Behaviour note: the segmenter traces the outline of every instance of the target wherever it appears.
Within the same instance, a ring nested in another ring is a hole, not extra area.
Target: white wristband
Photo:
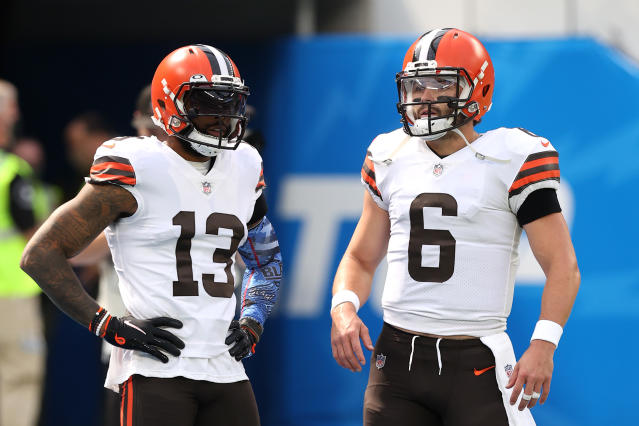
[[[563,332],[563,328],[557,323],[552,321],[546,320],[539,320],[536,325],[535,329],[531,338],[531,340],[544,340],[552,343],[557,347]]]
[[[346,302],[350,302],[354,305],[356,312],[358,311],[360,306],[360,302],[359,298],[356,293],[350,290],[343,289],[334,294],[332,298],[331,311],[337,306],[341,304]]]

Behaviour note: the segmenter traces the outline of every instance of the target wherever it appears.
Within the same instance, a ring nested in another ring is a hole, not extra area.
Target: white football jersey
[[[246,239],[248,222],[264,185],[260,154],[251,146],[243,142],[235,151],[221,151],[209,173],[203,175],[173,150],[154,137],[114,139],[106,142],[97,150],[89,181],[93,183],[107,182],[120,185],[131,193],[137,201],[137,211],[132,216],[117,220],[107,228],[106,233],[119,281],[119,288],[126,310],[135,317],[143,319],[161,316],[176,318],[183,322],[183,329],[168,329],[186,343],[180,358],[212,359],[221,356],[229,359],[228,346],[224,343],[229,325],[235,314],[236,301],[234,294],[234,253]],[[165,366],[142,352],[121,350],[113,352],[121,364],[127,357],[134,363],[146,358],[147,365],[159,369]],[[240,362],[236,370],[243,374]]]
[[[412,331],[442,335],[468,335],[481,337],[504,331],[512,303],[515,274],[518,266],[518,246],[522,229],[515,215],[530,192],[542,188],[559,188],[558,154],[547,140],[520,129],[499,128],[481,135],[472,145],[479,153],[495,158],[509,160],[506,164],[478,157],[468,146],[444,158],[437,156],[422,139],[408,136],[400,129],[377,137],[370,145],[362,171],[362,181],[379,207],[388,211],[391,227],[387,256],[388,268],[382,300],[384,320],[392,325]]]

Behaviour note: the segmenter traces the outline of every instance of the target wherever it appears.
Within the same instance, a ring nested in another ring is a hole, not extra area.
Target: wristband
[[[535,329],[531,338],[531,340],[544,340],[552,343],[557,347],[563,332],[563,328],[557,323],[552,321],[546,320],[539,320],[536,325]]]
[[[332,298],[331,311],[337,306],[341,304],[346,302],[350,302],[354,305],[356,312],[358,311],[360,306],[360,302],[359,298],[356,293],[350,290],[343,289],[334,294]]]
[[[112,317],[104,307],[100,307],[88,327],[90,331],[94,334],[99,337],[104,337],[107,328],[110,321]]]
[[[88,327],[91,332],[97,335],[98,335],[100,325],[108,314],[108,312],[103,307],[99,307],[98,311],[95,314],[91,322]]]

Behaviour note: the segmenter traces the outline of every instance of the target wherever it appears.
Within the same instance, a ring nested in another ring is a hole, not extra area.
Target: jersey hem
[[[437,319],[428,317],[423,315],[405,311],[401,312],[393,311],[384,306],[383,317],[384,322],[396,327],[406,330],[421,333],[433,334],[443,336],[463,335],[477,337],[482,337],[503,332],[506,330],[506,318],[502,320],[481,320],[483,321],[471,320]],[[459,327],[464,323],[468,323],[468,327]]]

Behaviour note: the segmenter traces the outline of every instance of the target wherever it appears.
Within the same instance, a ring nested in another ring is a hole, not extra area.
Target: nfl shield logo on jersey
[[[439,164],[434,165],[433,170],[433,174],[436,176],[441,176],[443,172],[443,166],[441,163],[437,163]]]
[[[203,193],[208,195],[209,194],[211,193],[211,186],[210,182],[202,182],[202,189]]]
[[[384,367],[386,359],[386,356],[382,354],[378,354],[376,357],[376,362],[375,364],[378,370]]]
[[[513,373],[513,369],[512,365],[508,364],[503,368],[505,368],[505,372],[507,376],[507,377],[511,377],[512,373]]]

